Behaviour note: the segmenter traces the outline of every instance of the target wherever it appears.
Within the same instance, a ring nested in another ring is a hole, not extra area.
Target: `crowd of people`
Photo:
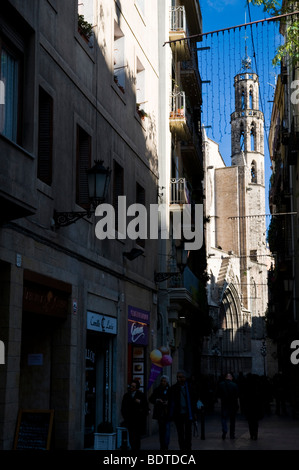
[[[150,404],[153,405],[152,418],[158,422],[160,451],[168,450],[170,439],[171,425],[172,421],[176,429],[179,448],[182,451],[192,451],[192,438],[198,430],[198,422],[201,422],[201,438],[205,440],[205,412],[212,412],[216,401],[220,400],[221,412],[221,436],[223,440],[227,438],[235,439],[236,417],[239,410],[247,420],[250,438],[254,440],[258,439],[259,422],[266,414],[270,414],[270,403],[274,397],[276,405],[276,413],[286,412],[285,407],[286,400],[282,377],[278,373],[274,378],[271,385],[266,377],[248,373],[245,377],[241,372],[236,379],[231,372],[226,374],[215,384],[203,380],[196,380],[194,376],[188,377],[185,371],[179,370],[177,374],[177,382],[171,386],[166,375],[161,375],[159,384],[150,394],[148,402],[144,393],[139,390],[140,386],[138,381],[132,381],[129,390],[123,397],[121,409],[124,420],[123,425],[127,427],[129,435],[130,446],[132,450],[140,450],[142,435],[146,433],[146,422],[150,412]]]

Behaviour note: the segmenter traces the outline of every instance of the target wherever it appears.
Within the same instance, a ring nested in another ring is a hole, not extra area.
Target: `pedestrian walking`
[[[275,406],[275,411],[277,415],[281,415],[281,411],[285,416],[287,414],[286,405],[286,381],[281,372],[279,372],[274,375],[273,380],[273,387],[275,402],[276,408]]]
[[[170,389],[169,380],[166,375],[162,375],[161,377],[159,386],[154,390],[149,400],[154,406],[153,413],[153,419],[158,420],[159,434],[160,450],[168,450],[169,443],[170,437],[170,431],[169,408],[168,409],[169,401],[169,393]]]
[[[121,412],[124,419],[124,426],[128,428],[130,445],[132,450],[140,450],[141,440],[141,435],[145,432],[146,418],[149,413],[149,408],[147,400],[144,393],[139,390],[140,386],[140,382],[133,380],[130,385],[130,388],[128,392],[124,394],[122,401],[121,408]]]
[[[221,401],[221,413],[222,435],[222,439],[225,439],[228,431],[228,423],[229,421],[230,436],[231,440],[235,438],[235,430],[236,416],[239,404],[238,403],[238,386],[233,380],[232,374],[227,373],[224,380],[220,382],[218,390],[218,396]]]
[[[195,419],[196,421],[196,399],[191,385],[187,381],[186,373],[183,371],[178,371],[177,376],[177,383],[172,386],[170,390],[170,405],[169,409],[170,417],[174,422],[177,430],[178,440],[180,450],[185,451],[190,451],[192,447],[192,424]]]
[[[264,405],[265,401],[264,396],[261,379],[258,375],[249,373],[246,377],[244,391],[244,414],[247,420],[251,439],[257,440],[258,436],[259,422],[264,416]]]

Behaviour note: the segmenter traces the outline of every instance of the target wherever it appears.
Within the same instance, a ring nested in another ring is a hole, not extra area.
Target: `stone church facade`
[[[251,372],[261,375],[266,373],[265,349],[266,345],[264,318],[267,307],[267,274],[269,259],[269,254],[266,244],[264,162],[264,117],[259,108],[259,77],[250,69],[250,61],[245,61],[241,72],[234,77],[235,99],[235,109],[231,116],[231,166],[226,166],[219,151],[219,145],[204,135],[205,195],[205,212],[208,222],[205,226],[205,237],[207,252],[207,268],[209,279],[207,286],[208,302],[214,326],[212,335],[205,341],[201,372],[214,375],[216,379],[227,371],[231,371],[236,376],[241,372],[245,374]]]

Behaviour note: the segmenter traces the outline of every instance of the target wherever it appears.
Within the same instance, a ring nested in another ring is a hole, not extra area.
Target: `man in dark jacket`
[[[237,383],[233,382],[233,378],[231,374],[227,373],[224,381],[220,382],[219,387],[218,395],[221,401],[221,412],[222,434],[222,439],[225,439],[228,429],[228,419],[230,424],[230,438],[233,439],[235,438],[235,427],[236,415],[238,408],[238,388]]]
[[[155,388],[149,400],[154,406],[153,415],[153,419],[156,419],[158,422],[159,430],[160,450],[168,450],[169,441],[170,439],[170,425],[168,409],[169,401],[169,391],[170,389],[168,377],[166,375],[162,375],[159,386]]]
[[[194,419],[196,419],[195,412],[196,414],[196,399],[193,388],[186,380],[186,373],[183,371],[178,371],[177,376],[177,383],[170,388],[170,417],[174,422],[176,426],[178,436],[179,448],[184,451],[190,451],[192,446],[192,424]]]
[[[145,427],[146,418],[149,412],[148,404],[144,393],[139,390],[140,385],[138,381],[133,380],[130,385],[130,389],[123,397],[121,408],[121,410],[124,420],[124,425],[128,428],[130,445],[132,450],[140,450],[141,436],[144,431]]]

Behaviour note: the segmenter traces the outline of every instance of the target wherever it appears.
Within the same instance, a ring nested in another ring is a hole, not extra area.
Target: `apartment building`
[[[176,238],[173,233],[178,216],[183,223],[183,210],[188,206],[192,212],[195,204],[202,204],[203,161],[202,156],[201,123],[202,92],[200,72],[198,68],[198,45],[202,31],[202,21],[200,3],[194,0],[159,2],[159,42],[164,46],[159,49],[160,97],[159,182],[159,202],[161,210],[161,235],[159,241],[159,269],[155,276],[158,289],[158,317],[159,323],[158,338],[159,344],[166,344],[171,351],[173,362],[168,374],[175,380],[178,368],[184,368],[189,374],[198,373],[200,366],[200,339],[203,334],[202,323],[207,312],[205,308],[205,282],[203,276],[206,262],[204,244],[200,244],[200,248],[186,250],[184,236]],[[192,230],[194,230],[194,213],[191,217]],[[204,231],[202,226],[197,228],[199,233]]]
[[[1,283],[0,306],[0,339],[5,351],[5,363],[0,365],[0,449],[12,449],[19,409],[52,409],[54,413],[51,447],[57,449],[93,448],[93,435],[101,422],[111,422],[114,429],[121,424],[120,404],[129,381],[137,377],[146,392],[149,369],[149,353],[154,346],[157,328],[157,288],[154,278],[158,240],[145,239],[139,223],[127,209],[137,202],[146,208],[157,201],[158,186],[159,110],[158,12],[163,1],[127,0],[42,0],[38,1],[2,0],[0,12],[1,95],[0,124],[0,196],[1,204],[0,247]],[[105,177],[105,198],[93,199],[88,189],[89,176]],[[128,237],[125,230],[133,219],[135,237]],[[99,203],[105,204],[109,214],[104,224]],[[127,212],[127,220],[117,217]]]
[[[298,63],[286,54],[281,62],[281,70],[277,80],[272,111],[269,141],[272,173],[270,178],[269,199],[269,204],[272,217],[268,233],[269,245],[274,257],[274,262],[269,273],[269,301],[267,319],[267,328],[268,336],[272,341],[273,356],[275,359],[276,373],[281,373],[286,389],[287,398],[293,407],[294,416],[298,416],[299,410],[298,398],[299,394],[299,381],[298,366],[295,360],[291,360],[292,353],[296,354],[296,349],[292,343],[298,340],[298,265],[298,160],[299,138],[298,67]],[[287,41],[288,38],[288,27],[294,19],[290,17],[281,21],[280,32]],[[289,12],[298,11],[298,2],[288,2]],[[287,2],[283,2],[283,7],[287,7]]]

